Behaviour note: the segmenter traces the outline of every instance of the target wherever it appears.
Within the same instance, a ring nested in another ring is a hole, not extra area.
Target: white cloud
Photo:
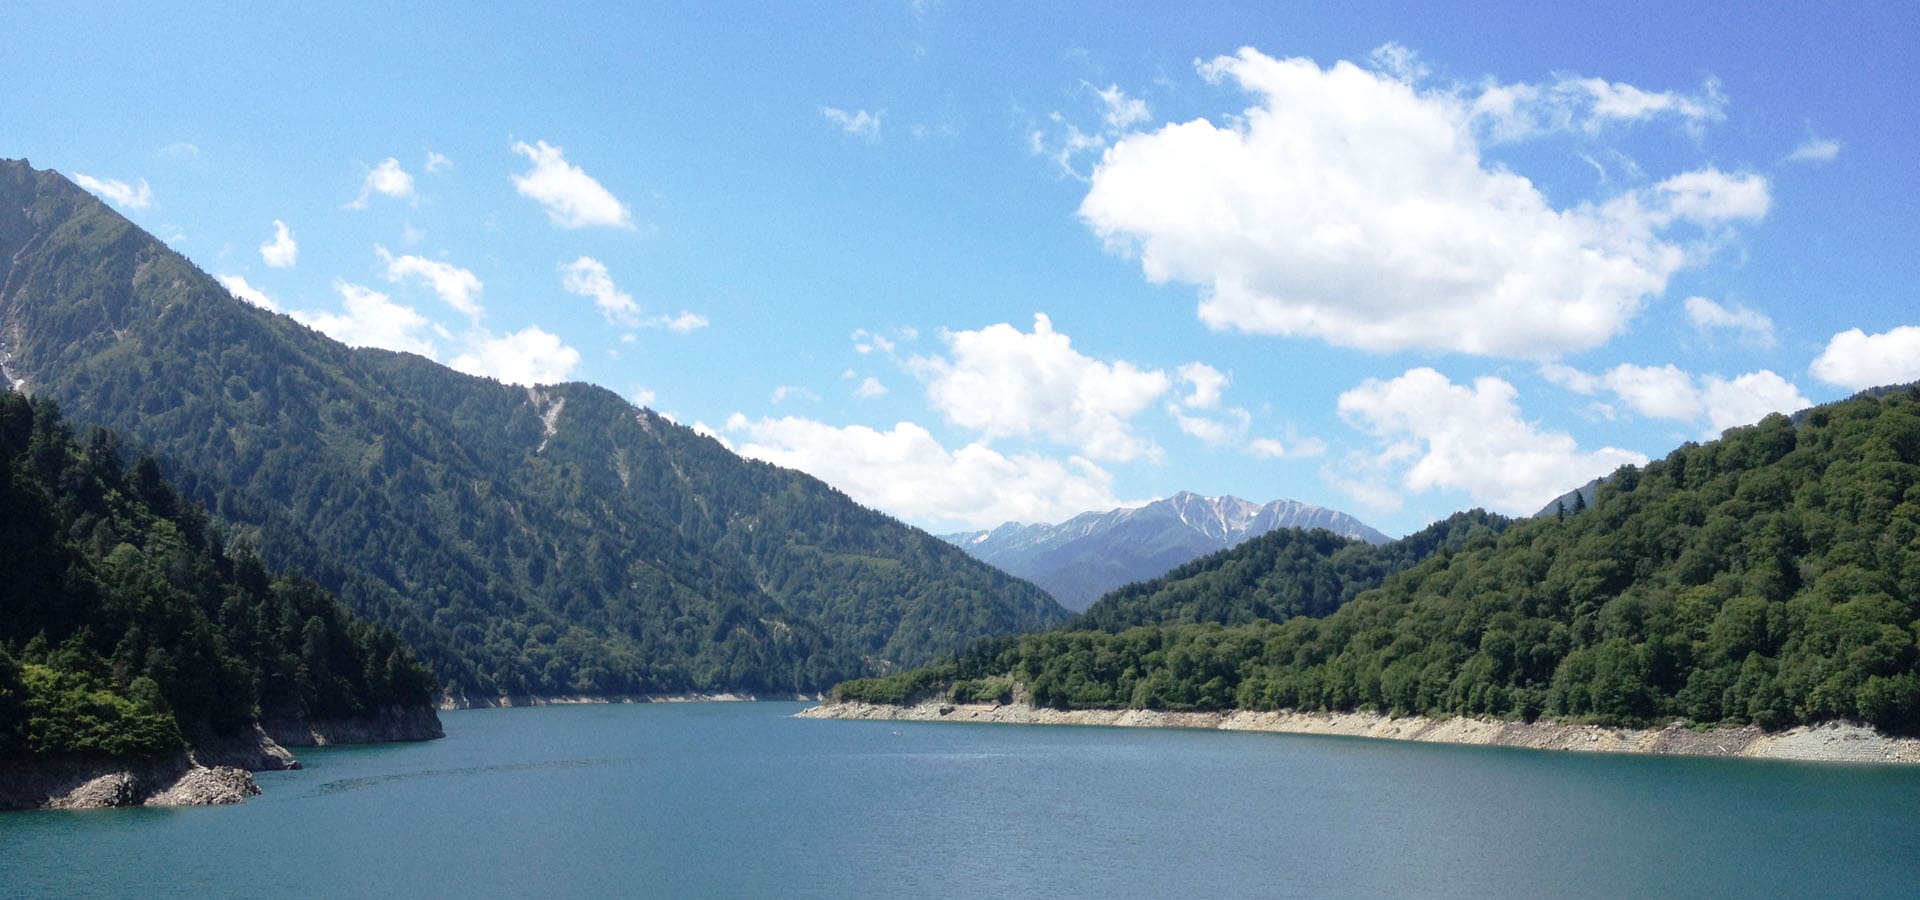
[[[709,320],[703,316],[683,310],[678,314],[673,316],[660,315],[649,319],[646,324],[650,327],[660,327],[676,333],[685,334],[709,326]]]
[[[1199,317],[1215,329],[1318,338],[1333,344],[1374,350],[1435,349],[1539,359],[1599,345],[1620,332],[1678,269],[1705,257],[1661,238],[1661,230],[1679,221],[1713,225],[1764,215],[1769,197],[1765,178],[1710,169],[1682,174],[1607,202],[1556,209],[1526,177],[1482,161],[1474,110],[1451,91],[1426,90],[1344,62],[1324,70],[1308,59],[1275,60],[1250,49],[1200,65],[1208,80],[1231,79],[1259,101],[1224,128],[1202,119],[1123,137],[1106,150],[1078,214],[1114,251],[1136,255],[1151,282],[1183,281],[1202,287]],[[1587,85],[1592,115],[1613,120],[1648,114],[1660,104],[1624,90]],[[1700,108],[1675,101],[1674,114],[1704,115]]]
[[[1750,425],[1773,413],[1791,414],[1812,405],[1811,401],[1786,379],[1769,370],[1761,370],[1728,380],[1717,376],[1703,376],[1701,385],[1702,401],[1706,408],[1709,422],[1709,436],[1714,436],[1729,428]]]
[[[1739,219],[1756,220],[1764,217],[1770,208],[1770,189],[1765,178],[1756,174],[1730,175],[1712,167],[1673,176],[1656,185],[1650,203],[1644,203],[1649,219],[1656,225],[1663,227],[1676,220],[1687,220],[1702,225],[1713,225]],[[1639,210],[1644,204],[1640,197],[1629,195],[1629,202],[1608,204],[1614,210]]]
[[[1763,347],[1773,347],[1777,342],[1774,324],[1770,318],[1759,312],[1736,305],[1731,307],[1723,306],[1705,297],[1691,296],[1683,302],[1690,321],[1697,330],[1724,329],[1738,332],[1747,343]]]
[[[1884,333],[1869,335],[1857,328],[1834,334],[1823,352],[1811,365],[1810,372],[1823,382],[1854,390],[1920,380],[1920,326],[1898,326]]]
[[[1792,151],[1784,160],[1788,162],[1806,162],[1823,163],[1835,160],[1842,149],[1842,144],[1836,140],[1816,136],[1810,134],[1806,140]]]
[[[451,167],[452,163],[448,156],[428,149],[426,153],[424,168],[427,173],[438,173]]]
[[[1186,405],[1203,409],[1215,407],[1220,402],[1222,390],[1229,382],[1229,376],[1203,363],[1192,362],[1180,366],[1177,370],[1181,379],[1192,386],[1193,390],[1183,401]]]
[[[1812,404],[1795,386],[1770,370],[1761,370],[1728,379],[1718,375],[1696,376],[1670,364],[1656,368],[1623,363],[1597,376],[1555,363],[1541,367],[1542,376],[1581,395],[1592,396],[1604,390],[1613,393],[1626,408],[1642,416],[1703,425],[1702,437],[1714,438],[1727,428],[1752,424],[1772,412],[1791,413]]]
[[[275,219],[272,224],[275,231],[274,237],[262,243],[258,248],[262,259],[270,268],[290,268],[296,264],[298,256],[298,246],[290,229],[283,221]]]
[[[436,357],[436,350],[429,334],[432,324],[415,310],[392,302],[389,296],[363,286],[343,281],[336,281],[333,286],[343,299],[343,313],[314,313],[294,311],[293,318],[350,346],[365,346],[418,354],[431,359]]]
[[[1007,521],[1055,522],[1090,509],[1109,509],[1127,505],[1113,495],[1111,475],[1089,460],[1075,456],[1064,461],[1035,454],[1004,455],[978,442],[950,451],[919,425],[903,421],[884,431],[863,426],[835,427],[817,421],[791,417],[751,421],[736,413],[727,423],[728,431],[741,436],[741,455],[805,471],[848,493],[854,500],[927,527],[942,530],[991,527]]]
[[[403,169],[396,158],[389,157],[367,172],[359,192],[355,199],[346,206],[351,209],[366,209],[374,194],[398,199],[411,198],[414,193],[413,177]]]
[[[197,159],[201,152],[197,145],[187,142],[176,142],[161,147],[158,152],[162,155],[177,159]]]
[[[1167,411],[1175,420],[1181,431],[1214,446],[1240,443],[1245,437],[1251,422],[1251,415],[1246,410],[1236,407],[1222,410],[1212,415],[1190,414],[1178,404],[1167,404]]]
[[[791,398],[806,400],[810,402],[820,402],[821,398],[817,393],[804,387],[789,385],[779,385],[772,392],[770,396],[770,402],[775,405],[780,404]]]
[[[75,172],[72,178],[75,183],[120,207],[133,210],[143,210],[152,207],[153,195],[150,186],[144,178],[140,179],[136,187],[120,180],[98,178]]]
[[[1272,459],[1285,458],[1288,454],[1286,446],[1279,440],[1268,438],[1255,438],[1248,443],[1247,448],[1252,454],[1258,457]]]
[[[1123,131],[1136,124],[1146,121],[1151,118],[1150,109],[1144,100],[1129,97],[1116,85],[1110,85],[1105,89],[1093,89],[1104,106],[1103,122],[1109,130],[1115,132]]]
[[[278,313],[281,308],[268,295],[248,283],[243,276],[236,275],[217,275],[217,279],[235,297],[256,306]]]
[[[1708,79],[1697,93],[1656,92],[1602,79],[1563,76],[1548,84],[1487,84],[1467,106],[1476,126],[1483,129],[1488,139],[1496,142],[1520,140],[1557,132],[1578,131],[1593,135],[1615,125],[1632,124],[1662,117],[1676,119],[1697,136],[1706,125],[1724,119],[1726,103],[1716,80]]]
[[[1413,83],[1421,81],[1430,73],[1430,69],[1422,62],[1414,51],[1394,41],[1390,41],[1369,52],[1367,59],[1371,67],[1402,82]]]
[[[1416,368],[1393,380],[1370,379],[1339,397],[1338,412],[1350,425],[1376,438],[1381,448],[1370,462],[1386,471],[1404,470],[1398,479],[1404,489],[1415,494],[1437,489],[1463,490],[1474,502],[1508,514],[1530,514],[1549,498],[1625,464],[1644,464],[1644,455],[1612,447],[1585,453],[1567,433],[1544,430],[1521,416],[1513,386],[1499,378],[1481,377],[1470,386],[1454,384],[1431,368]]]
[[[528,172],[511,176],[517,192],[541,204],[553,224],[566,228],[602,227],[634,228],[629,210],[610,192],[581,168],[566,161],[561,147],[550,145],[543,140],[531,145],[519,141],[512,145],[513,152],[527,157],[534,165]]]
[[[657,393],[653,390],[637,384],[632,387],[630,394],[630,399],[637,406],[650,407],[657,401]]]
[[[376,252],[386,265],[385,276],[389,282],[398,283],[411,279],[423,281],[446,303],[464,315],[477,318],[485,313],[477,299],[483,288],[481,280],[471,271],[446,262],[410,255],[396,257],[382,246],[376,245]]]
[[[865,138],[870,141],[878,139],[883,110],[871,113],[863,109],[850,112],[842,109],[831,107],[820,107],[821,114],[828,120],[849,134]]]
[[[582,256],[573,262],[560,267],[563,288],[570,293],[591,298],[605,319],[611,323],[637,327],[641,322],[640,308],[631,295],[617,289],[605,265],[589,256]]]
[[[1156,444],[1135,432],[1129,420],[1171,388],[1171,380],[1163,371],[1143,370],[1124,360],[1108,364],[1074,351],[1068,336],[1054,331],[1046,314],[1035,314],[1033,333],[1024,333],[1006,323],[945,335],[950,357],[914,357],[908,367],[927,382],[928,402],[952,424],[978,431],[988,440],[1005,436],[1042,436],[1073,446],[1094,459],[1122,461],[1160,454]]]
[[[854,389],[853,393],[856,398],[867,399],[883,396],[889,393],[889,389],[876,378],[872,376],[868,376]]]
[[[530,386],[566,382],[582,358],[575,349],[563,343],[560,338],[531,324],[520,331],[496,338],[485,334],[470,338],[467,350],[449,362],[451,368],[474,375],[493,378],[505,383]]]

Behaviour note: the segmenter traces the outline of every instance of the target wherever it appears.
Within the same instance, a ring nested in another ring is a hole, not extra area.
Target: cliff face
[[[389,706],[368,717],[311,719],[301,718],[274,718],[262,723],[266,733],[280,746],[304,747],[401,741],[422,741],[444,737],[444,732],[435,710],[425,707]]]

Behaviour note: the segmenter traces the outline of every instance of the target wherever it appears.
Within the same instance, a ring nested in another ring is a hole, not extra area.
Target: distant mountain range
[[[1066,608],[1081,612],[1107,592],[1130,583],[1160,576],[1183,564],[1280,528],[1325,529],[1341,536],[1381,545],[1390,538],[1346,513],[1291,500],[1279,500],[1263,505],[1235,497],[1208,497],[1182,492],[1140,507],[1085,513],[1059,524],[1008,523],[991,530],[942,535],[977,558],[1041,586]]]
[[[459,702],[490,703],[503,696],[691,692],[811,693],[847,677],[921,664],[990,636],[1043,628],[1068,618],[1045,594],[800,472],[742,459],[715,442],[599,387],[578,383],[529,388],[468,376],[416,355],[348,347],[293,320],[239,301],[211,277],[58,173],[0,159],[0,374],[23,392],[56,402],[74,424],[108,426],[158,459],[161,472],[213,513],[226,540],[251,546],[270,566],[307,572],[359,614],[392,628],[432,668],[439,691]]]

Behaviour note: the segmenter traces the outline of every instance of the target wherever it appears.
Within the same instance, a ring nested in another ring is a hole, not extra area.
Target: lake
[[[433,743],[307,750],[304,771],[260,774],[264,795],[237,807],[0,814],[0,892],[12,896],[147,896],[1176,897],[1913,896],[1920,882],[1920,768],[1571,754],[1311,736],[1203,731],[799,720],[797,703],[698,703],[467,711],[442,714],[448,737]]]

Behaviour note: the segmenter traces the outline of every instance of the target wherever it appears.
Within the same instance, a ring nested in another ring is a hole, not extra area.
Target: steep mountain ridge
[[[0,161],[0,359],[10,380],[59,401],[74,420],[112,427],[152,451],[190,494],[256,544],[271,563],[307,570],[359,612],[392,626],[434,668],[446,693],[479,701],[529,694],[615,694],[721,690],[776,693],[818,690],[841,678],[921,663],[977,639],[1055,624],[1067,614],[1037,589],[985,566],[931,536],[857,504],[811,476],[739,458],[715,442],[590,384],[516,387],[459,373],[412,354],[349,348],[280,315],[241,303],[200,270],[57,174]]]
[[[1208,497],[1186,491],[1137,507],[1085,513],[1055,525],[1009,523],[988,531],[945,535],[946,539],[980,559],[1041,586],[1068,609],[1083,610],[1104,594],[1125,584],[1155,577],[1197,558],[1281,528],[1325,529],[1342,536],[1380,545],[1389,538],[1347,514],[1293,500],[1277,500],[1263,505],[1235,497]]]

